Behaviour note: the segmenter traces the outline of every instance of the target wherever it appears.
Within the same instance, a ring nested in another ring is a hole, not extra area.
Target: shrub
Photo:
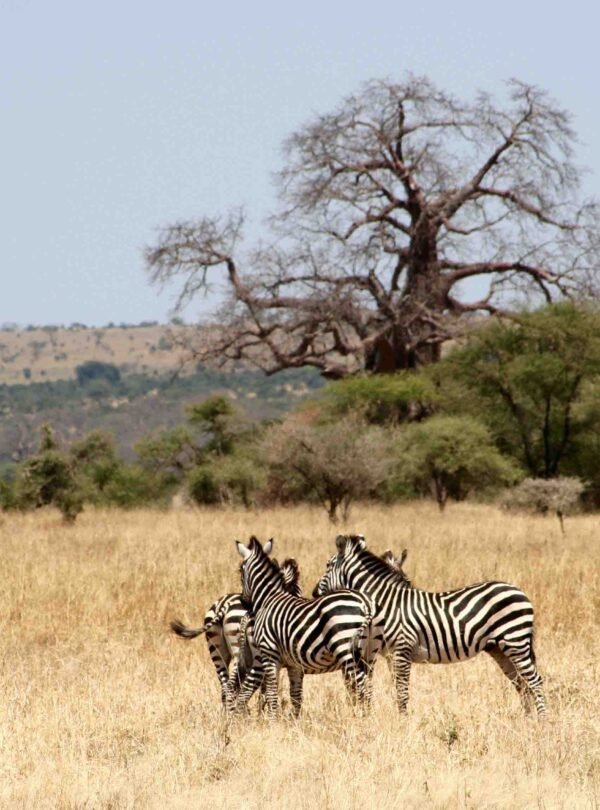
[[[347,416],[335,422],[320,425],[308,423],[300,417],[291,417],[268,432],[265,441],[267,459],[271,466],[273,478],[285,487],[278,493],[271,485],[271,492],[281,498],[312,495],[324,506],[332,522],[337,522],[340,510],[343,520],[347,519],[351,503],[357,498],[369,496],[382,484],[390,467],[389,434],[381,428],[368,425],[354,416]]]
[[[585,487],[584,483],[577,477],[558,477],[553,479],[527,478],[505,493],[503,499],[503,505],[510,509],[522,509],[543,514],[554,513],[558,517],[563,534],[564,532],[564,516],[573,513],[579,505],[581,496]]]
[[[470,417],[434,416],[424,422],[407,426],[400,431],[396,447],[397,461],[396,477],[399,482],[410,483],[417,492],[434,496],[442,512],[449,498],[462,501],[472,491],[511,483],[519,478],[519,472],[514,463],[501,455],[494,445],[490,434],[486,427]]]
[[[431,413],[437,398],[433,384],[428,379],[413,372],[400,372],[395,374],[363,375],[347,378],[327,385],[322,396],[327,409],[335,414],[359,413],[370,423],[384,425],[396,424],[407,421],[421,419]]]

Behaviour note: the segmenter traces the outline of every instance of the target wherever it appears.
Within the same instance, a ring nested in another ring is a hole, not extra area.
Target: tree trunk
[[[378,373],[392,373],[398,370],[412,369],[433,363],[440,359],[441,344],[445,337],[435,324],[443,318],[447,303],[448,290],[441,274],[437,251],[437,228],[431,220],[419,214],[421,221],[417,226],[414,237],[411,241],[409,265],[405,283],[396,307],[395,320],[386,334],[378,338],[366,360],[366,369]]]

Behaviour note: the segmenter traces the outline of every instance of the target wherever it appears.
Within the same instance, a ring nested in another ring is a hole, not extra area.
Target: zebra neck
[[[276,577],[267,577],[261,581],[253,588],[252,597],[252,607],[254,612],[259,609],[274,596],[285,591],[282,584]]]
[[[368,593],[380,591],[384,584],[387,591],[391,593],[396,592],[398,596],[405,591],[414,590],[408,586],[406,582],[400,579],[396,574],[384,575],[361,568],[357,570],[348,572],[348,587],[357,590]]]

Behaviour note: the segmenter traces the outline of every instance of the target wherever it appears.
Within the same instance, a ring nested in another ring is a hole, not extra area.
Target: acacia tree
[[[342,520],[347,520],[352,502],[357,499],[368,497],[381,487],[393,462],[389,450],[389,436],[380,428],[363,423],[354,416],[346,416],[336,421],[323,424],[312,423],[299,415],[290,417],[284,422],[271,428],[265,438],[265,449],[273,478],[279,479],[280,496],[282,481],[289,495],[314,496],[326,509],[331,522],[337,522],[341,510]]]
[[[597,397],[596,387],[600,379],[600,322],[597,309],[579,308],[566,301],[540,310],[517,315],[509,322],[499,320],[471,331],[465,346],[451,352],[438,364],[426,372],[437,384],[439,397],[447,410],[456,413],[468,413],[482,420],[489,426],[501,451],[516,458],[533,478],[551,478],[563,473],[563,466],[577,468],[579,448],[592,441],[598,425],[597,407],[585,399]]]
[[[215,328],[203,331],[192,353],[201,361],[249,360],[271,373],[287,367],[313,366],[332,379],[361,369],[385,371],[416,367],[439,359],[440,347],[468,313],[502,311],[509,292],[519,291],[548,302],[560,296],[590,291],[597,254],[596,203],[580,200],[580,172],[573,160],[574,133],[568,113],[538,88],[515,80],[508,83],[509,97],[504,104],[481,92],[473,101],[463,101],[435,87],[428,79],[409,76],[403,82],[372,81],[330,113],[316,117],[289,137],[284,146],[287,162],[278,176],[281,207],[272,219],[274,239],[270,245],[244,251],[242,243],[243,216],[238,210],[223,218],[210,216],[165,227],[145,254],[152,282],[180,281],[179,309],[221,276],[229,292]],[[465,296],[464,281],[485,278],[487,291],[470,300]]]

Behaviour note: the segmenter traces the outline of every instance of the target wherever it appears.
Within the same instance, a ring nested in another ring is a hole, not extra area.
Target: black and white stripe
[[[237,547],[243,561],[241,568],[243,600],[251,606],[253,617],[253,644],[257,653],[249,674],[241,686],[236,708],[243,709],[256,686],[255,668],[260,667],[260,678],[264,677],[266,702],[270,715],[276,714],[278,708],[277,673],[282,666],[288,670],[292,708],[295,715],[299,714],[302,702],[303,678],[305,674],[319,674],[341,669],[349,692],[361,703],[369,704],[371,675],[375,657],[383,646],[383,625],[374,619],[375,608],[373,600],[366,596],[346,589],[312,600],[304,599],[285,592],[280,571],[268,557],[273,541],[268,541],[264,548],[254,536],[247,546],[238,542]]]
[[[170,623],[171,630],[180,637],[190,640],[204,633],[209,653],[221,687],[221,700],[224,707],[231,707],[239,689],[239,677],[237,663],[239,659],[241,642],[244,636],[248,612],[240,593],[230,593],[221,597],[212,604],[205,613],[203,625],[198,628],[190,628],[176,620]],[[299,573],[296,561],[290,558],[285,560],[281,566],[281,575],[285,591],[300,596]],[[274,565],[279,565],[273,560]]]
[[[410,587],[404,576],[396,573],[378,557],[368,551],[363,536],[339,536],[336,541],[338,552],[328,563],[326,571],[314,590],[317,595],[332,592],[340,588],[350,588],[369,595],[375,600],[385,622],[386,647],[391,652],[399,710],[406,711],[411,662],[451,663],[466,660],[483,651],[490,655],[517,689],[527,711],[532,698],[538,715],[545,715],[545,702],[541,678],[537,670],[534,649],[534,617],[532,604],[520,589],[505,582],[485,582],[446,592],[434,593]]]

